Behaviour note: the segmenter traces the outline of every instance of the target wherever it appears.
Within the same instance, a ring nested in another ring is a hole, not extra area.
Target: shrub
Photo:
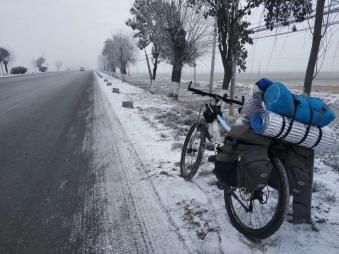
[[[25,74],[27,72],[27,68],[26,68],[22,66],[16,66],[18,67],[13,67],[10,72],[12,74]]]
[[[46,72],[48,68],[44,66],[40,66],[42,67],[39,67],[39,71],[42,72]]]

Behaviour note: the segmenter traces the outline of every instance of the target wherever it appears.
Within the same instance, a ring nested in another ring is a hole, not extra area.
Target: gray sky
[[[40,0],[0,0],[0,7],[1,11],[0,20],[1,27],[0,40],[0,45],[11,48],[15,55],[15,64],[19,65],[23,65],[31,67],[31,59],[36,58],[43,54],[46,58],[49,66],[54,68],[55,61],[62,60],[67,67],[76,68],[80,66],[95,68],[97,64],[97,57],[103,45],[103,41],[113,32],[118,31],[123,31],[127,29],[124,24],[129,14],[129,9],[133,0]]]
[[[96,69],[97,64],[97,57],[101,50],[104,40],[114,32],[132,32],[124,23],[129,16],[129,10],[134,0],[0,0],[1,13],[0,18],[1,29],[0,38],[0,46],[6,47],[13,51],[15,57],[13,65],[22,65],[32,68],[31,60],[44,54],[51,69],[54,69],[56,60],[63,60],[65,67],[76,68],[83,66]],[[307,31],[280,36],[276,39],[272,38],[256,40],[255,45],[249,46],[248,71],[255,72],[259,70],[263,72],[276,71],[305,71],[309,52],[311,45],[311,34]],[[333,35],[325,59],[322,70],[339,72],[339,25],[330,28]],[[198,72],[207,72],[210,67],[210,55],[206,55],[198,63]],[[141,51],[138,58],[141,60],[130,70],[142,72],[147,71],[143,55]],[[162,63],[159,68],[159,72],[165,72],[170,70],[170,66]],[[219,56],[216,63],[216,71],[223,71]],[[185,72],[192,71],[186,67]],[[298,25],[299,29],[306,25]],[[256,20],[260,14],[256,13]]]

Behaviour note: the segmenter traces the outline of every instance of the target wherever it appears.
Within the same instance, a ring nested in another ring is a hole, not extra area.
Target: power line
[[[310,28],[305,28],[303,29],[302,29],[294,31],[290,31],[274,34],[272,34],[264,36],[256,37],[252,39],[255,40],[260,39],[273,37],[287,34],[291,33],[295,33],[305,31],[309,29]],[[335,21],[330,23],[329,23],[322,26],[323,27],[335,25],[339,24],[339,21]]]
[[[254,33],[262,32],[268,30],[270,30],[264,25],[256,27],[255,27],[251,29]],[[324,12],[324,15],[326,15],[334,13],[339,13],[339,7],[332,9],[329,8],[332,6],[333,8],[333,5],[330,6],[329,6],[327,11]],[[307,20],[311,19],[315,17],[315,13],[310,15],[306,17],[305,16],[305,20]],[[295,19],[291,20],[286,21],[290,24],[292,24],[297,23]],[[280,23],[275,23],[275,28],[281,27],[284,25]],[[339,0],[338,3],[339,5]],[[336,3],[335,5],[337,5]]]

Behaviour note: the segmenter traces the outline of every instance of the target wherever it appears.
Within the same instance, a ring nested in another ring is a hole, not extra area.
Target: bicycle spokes
[[[279,199],[279,192],[270,187],[266,186],[263,190],[259,191],[255,191],[251,193],[245,189],[241,188],[238,189],[234,188],[230,194],[232,198],[233,209],[238,220],[247,227],[255,229],[260,229],[267,225],[271,220],[277,208],[278,203]]]
[[[204,150],[205,144],[205,136],[203,132],[204,130],[200,128],[199,124],[194,124],[196,125],[192,126],[186,138],[183,149],[182,154],[180,170],[181,170],[181,175],[186,179],[191,179],[196,172],[200,164]]]

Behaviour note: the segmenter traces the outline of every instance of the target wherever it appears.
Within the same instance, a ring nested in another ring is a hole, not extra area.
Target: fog
[[[0,46],[9,48],[15,57],[11,65],[23,65],[33,69],[32,60],[44,55],[50,70],[55,69],[55,61],[62,61],[65,68],[78,68],[82,66],[93,68],[97,68],[97,57],[100,53],[105,39],[113,32],[120,32],[133,33],[125,24],[133,0],[6,0],[0,0],[1,13],[0,18],[1,29],[0,40]],[[247,62],[247,68],[248,72],[291,71],[305,71],[311,44],[311,35],[310,31],[304,31],[271,38],[255,40],[255,44],[248,47],[249,55]],[[332,26],[328,33],[332,33],[331,43],[328,48],[325,60],[322,67],[323,71],[339,71],[339,35],[337,26]],[[146,67],[143,53],[139,52],[138,63],[129,69],[134,72],[146,72]],[[206,55],[198,61],[198,72],[207,72],[210,67],[210,55]],[[166,72],[170,70],[170,66],[161,62],[158,72]],[[221,57],[217,57],[216,64],[216,71],[222,71]],[[299,30],[306,25],[297,25]],[[192,71],[190,68],[186,68],[186,72]]]
[[[24,65],[32,68],[31,60],[42,55],[44,55],[50,68],[54,68],[55,61],[60,60],[64,62],[64,66],[71,68],[76,68],[83,66],[94,69],[97,65],[97,57],[100,52],[103,45],[103,41],[113,32],[127,29],[124,23],[129,14],[129,10],[132,0],[117,1],[105,0],[0,0],[0,10],[1,8],[0,23],[2,25],[0,39],[0,45],[7,47],[15,54],[15,64],[20,65]]]

